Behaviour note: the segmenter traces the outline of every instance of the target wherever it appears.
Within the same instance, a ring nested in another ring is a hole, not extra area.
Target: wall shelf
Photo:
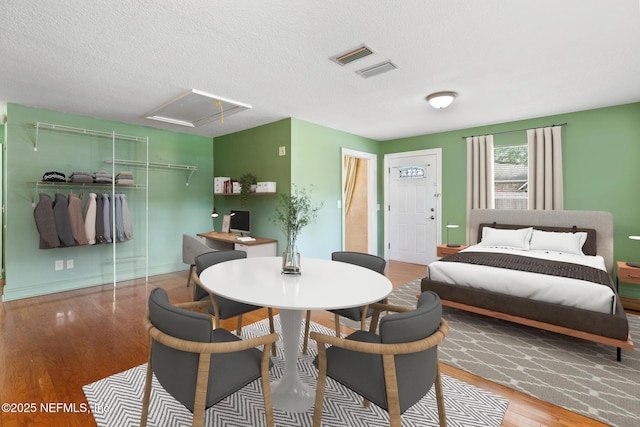
[[[275,192],[254,192],[246,194],[249,196],[260,195],[271,195],[278,194]],[[214,193],[214,196],[239,196],[242,194],[240,193]]]

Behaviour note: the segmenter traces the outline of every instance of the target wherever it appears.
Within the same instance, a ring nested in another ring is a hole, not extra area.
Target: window
[[[521,209],[526,210],[528,207],[528,145],[513,145],[511,146],[494,146],[494,187],[495,209]]]

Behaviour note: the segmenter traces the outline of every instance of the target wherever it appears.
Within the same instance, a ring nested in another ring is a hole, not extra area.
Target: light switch
[[[284,146],[280,146],[279,149],[279,156],[285,156],[286,154],[286,147]]]

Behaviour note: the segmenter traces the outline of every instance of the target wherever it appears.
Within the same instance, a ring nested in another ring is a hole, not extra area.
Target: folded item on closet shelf
[[[66,178],[65,174],[60,172],[54,171],[44,172],[42,179],[43,182],[66,182]]]
[[[90,175],[86,175],[76,174],[69,177],[69,182],[78,183],[92,183],[94,178]]]
[[[93,175],[94,182],[97,183],[112,183],[113,178],[111,174],[105,171],[96,171]]]
[[[135,181],[132,179],[127,179],[120,178],[116,179],[116,184],[123,185],[135,185]]]
[[[120,178],[133,179],[133,173],[129,171],[124,171],[116,174],[116,178]]]
[[[112,183],[112,178],[108,177],[97,177],[92,181],[95,183]]]

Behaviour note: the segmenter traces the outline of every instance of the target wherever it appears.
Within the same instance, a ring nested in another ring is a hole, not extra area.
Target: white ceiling
[[[640,0],[384,0],[316,0],[249,1],[173,0],[66,1],[4,0],[0,4],[0,101],[208,136],[218,136],[291,117],[378,140],[412,136],[640,101]],[[151,121],[141,117],[176,96],[192,88],[251,105],[252,109],[194,129]],[[364,43],[376,53],[342,67],[328,58]],[[460,94],[450,108],[434,111],[424,99],[428,93],[450,89]],[[354,71],[390,59],[400,68],[366,80]]]

